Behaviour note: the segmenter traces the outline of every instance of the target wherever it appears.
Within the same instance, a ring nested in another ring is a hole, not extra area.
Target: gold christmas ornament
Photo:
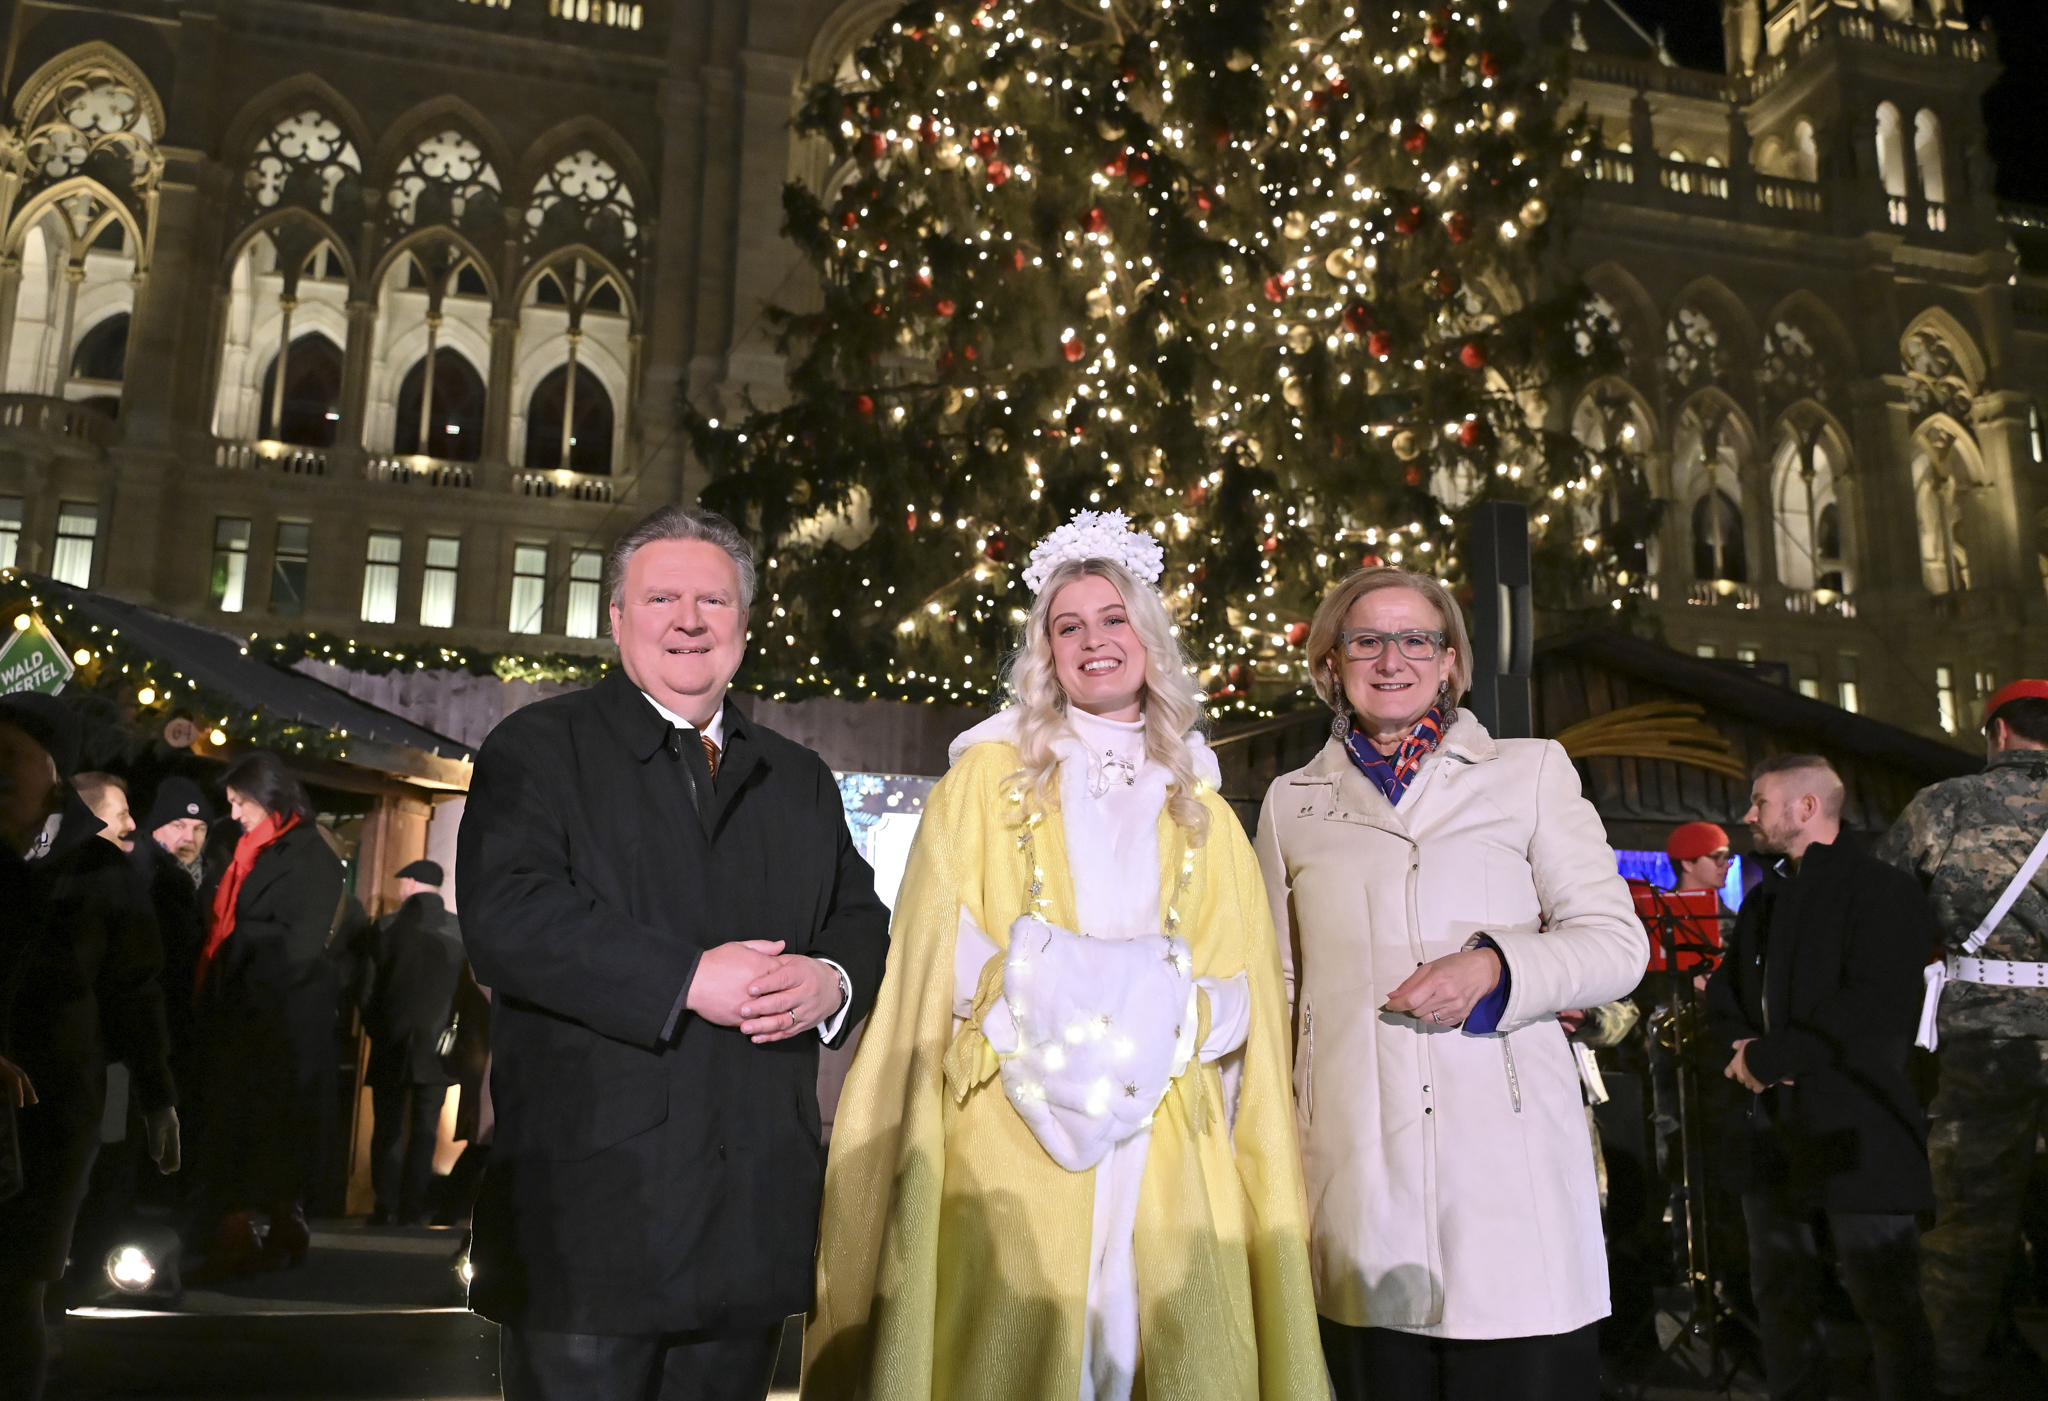
[[[1397,459],[1406,462],[1415,460],[1420,453],[1417,437],[1413,430],[1403,429],[1394,434],[1390,445]]]
[[[1305,212],[1298,210],[1292,210],[1285,215],[1282,228],[1283,235],[1290,240],[1298,240],[1304,237],[1308,230],[1308,218]]]
[[[937,147],[934,157],[935,162],[940,168],[950,170],[958,168],[962,164],[963,154],[962,149],[956,143],[946,142]]]
[[[1282,382],[1282,397],[1289,406],[1299,408],[1305,403],[1306,395],[1301,380],[1289,377]]]
[[[1108,290],[1101,287],[1090,289],[1086,296],[1087,314],[1092,318],[1100,318],[1108,316],[1112,309],[1112,298]]]
[[[1548,219],[1548,203],[1540,197],[1532,197],[1523,204],[1518,213],[1518,219],[1526,227],[1533,229],[1543,224]]]
[[[1255,61],[1252,55],[1246,50],[1241,48],[1233,50],[1226,60],[1226,68],[1232,72],[1244,72],[1249,70]]]
[[[1098,123],[1098,132],[1104,140],[1111,141],[1121,140],[1125,133],[1125,128],[1121,125],[1106,119]]]
[[[1315,337],[1314,332],[1304,324],[1296,324],[1289,328],[1286,335],[1286,342],[1290,350],[1296,353],[1306,353],[1314,343]]]
[[[1326,269],[1331,276],[1339,278],[1349,278],[1355,275],[1360,268],[1362,261],[1355,248],[1345,245],[1333,250],[1325,260]]]

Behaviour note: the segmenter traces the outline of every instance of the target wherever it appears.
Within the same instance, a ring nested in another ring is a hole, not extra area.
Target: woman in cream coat
[[[1320,755],[1269,788],[1257,835],[1294,1016],[1294,1091],[1311,1215],[1311,1261],[1326,1356],[1338,1398],[1595,1398],[1599,1376],[1595,1323],[1610,1311],[1595,1172],[1573,1056],[1556,1014],[1626,996],[1643,975],[1649,948],[1599,821],[1564,751],[1551,740],[1494,740],[1470,712],[1454,708],[1470,681],[1469,647],[1458,606],[1437,580],[1396,569],[1366,569],[1342,581],[1318,610],[1308,643],[1316,687],[1340,718]]]

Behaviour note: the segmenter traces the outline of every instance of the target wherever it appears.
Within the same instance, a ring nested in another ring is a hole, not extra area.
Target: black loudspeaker
[[[1533,619],[1527,507],[1514,502],[1488,501],[1474,507],[1468,551],[1472,586],[1472,684],[1466,703],[1495,738],[1525,738],[1533,735],[1532,693]]]

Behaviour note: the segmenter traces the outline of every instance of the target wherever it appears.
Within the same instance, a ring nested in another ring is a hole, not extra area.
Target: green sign
[[[38,616],[26,613],[16,620],[25,622],[0,650],[0,695],[29,691],[56,695],[73,675],[74,667],[58,641]]]

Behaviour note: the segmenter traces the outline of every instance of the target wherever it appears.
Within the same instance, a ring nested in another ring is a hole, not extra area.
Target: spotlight
[[[119,1291],[126,1294],[140,1294],[148,1292],[156,1281],[157,1269],[146,1248],[133,1243],[121,1243],[109,1251],[104,1268],[108,1281]]]

